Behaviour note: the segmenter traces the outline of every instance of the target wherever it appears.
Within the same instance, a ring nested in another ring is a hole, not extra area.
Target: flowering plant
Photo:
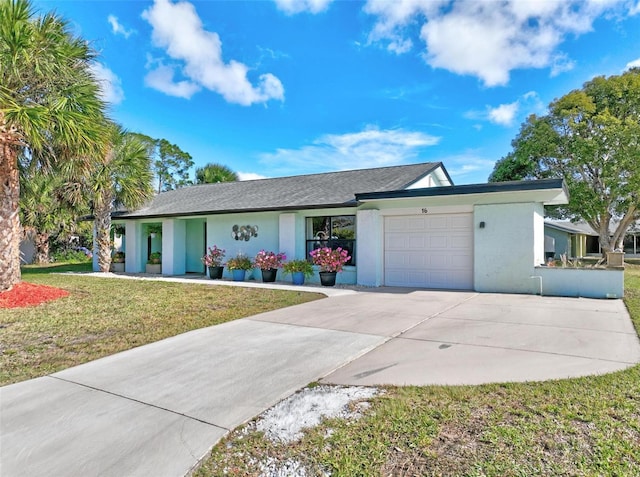
[[[213,247],[208,247],[208,253],[200,259],[207,267],[214,267],[221,266],[223,258],[225,257],[225,250],[217,247],[215,244]]]
[[[253,269],[254,265],[248,256],[240,253],[235,257],[228,260],[226,265],[229,270],[248,270]]]
[[[301,272],[307,277],[311,277],[313,274],[313,270],[312,265],[308,261],[303,259],[294,260],[284,263],[283,268],[284,272],[289,274],[293,274],[295,272]]]
[[[262,250],[260,250],[255,258],[255,265],[262,270],[265,270],[282,268],[284,260],[286,260],[286,255],[283,253],[277,253],[270,251],[269,252]]]
[[[319,266],[321,271],[326,272],[341,272],[344,266],[350,259],[348,252],[340,247],[336,248],[335,250],[328,247],[325,247],[317,249],[310,252],[311,257],[314,264]]]

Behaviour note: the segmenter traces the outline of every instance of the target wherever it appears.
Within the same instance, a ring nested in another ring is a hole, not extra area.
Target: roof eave
[[[550,195],[540,200],[546,205],[559,205],[568,203],[568,193],[563,179],[545,179],[543,180],[477,184],[437,187],[418,189],[406,189],[393,191],[364,193],[356,194],[356,199],[360,202],[389,199],[403,199],[433,197],[510,192],[548,191]]]
[[[325,204],[303,205],[274,207],[272,208],[267,207],[246,209],[217,210],[169,213],[165,214],[139,214],[133,215],[121,214],[116,216],[112,214],[112,218],[119,220],[129,220],[150,219],[167,218],[190,217],[194,217],[214,215],[223,215],[249,213],[274,212],[326,209],[357,207],[357,202],[354,200],[342,203]]]

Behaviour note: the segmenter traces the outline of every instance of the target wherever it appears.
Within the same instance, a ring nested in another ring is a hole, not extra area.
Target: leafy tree
[[[33,236],[36,250],[34,263],[49,263],[49,254],[50,238],[57,236],[60,232],[73,230],[76,218],[82,211],[82,204],[77,204],[70,200],[65,192],[66,184],[62,175],[45,170],[39,167],[34,167],[21,170],[21,178],[20,205],[21,221],[25,232]]]
[[[203,167],[197,168],[195,172],[197,184],[228,182],[238,181],[239,179],[238,175],[228,167],[224,165],[215,163],[209,163]]]
[[[0,0],[0,112],[0,290],[7,290],[20,281],[20,244],[22,233],[19,212],[20,186],[18,160],[65,161],[72,153],[89,153],[93,151],[103,129],[103,104],[99,98],[99,87],[91,73],[90,64],[95,55],[86,41],[72,35],[66,22],[55,14],[46,14],[36,18],[31,3],[27,0]],[[53,156],[53,150],[62,151],[60,155]]]
[[[629,225],[640,218],[640,69],[634,68],[619,76],[597,77],[583,85],[582,90],[575,90],[551,103],[547,116],[530,116],[512,143],[513,151],[498,162],[488,180],[498,181],[553,177],[564,177],[570,194],[570,202],[565,212],[571,218],[583,218],[599,235],[601,247],[606,252],[621,247]],[[618,224],[611,237],[610,228],[614,219]]]
[[[129,133],[113,123],[110,129],[109,140],[102,155],[96,163],[90,174],[89,185],[92,196],[92,205],[98,253],[98,266],[101,272],[108,272],[111,264],[111,214],[117,207],[138,208],[153,196],[151,161],[147,144],[140,140],[139,135]]]
[[[154,139],[143,134],[133,133],[146,145],[149,154],[152,158],[152,167],[157,183],[157,192],[168,191],[191,184],[189,177],[189,170],[194,163],[190,154],[181,150],[177,145],[171,143],[165,139]]]

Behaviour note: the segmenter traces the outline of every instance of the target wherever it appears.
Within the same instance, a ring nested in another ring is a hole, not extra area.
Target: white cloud
[[[488,108],[488,117],[489,121],[499,125],[508,126],[512,125],[516,115],[518,111],[519,105],[518,101],[512,103],[506,104],[502,104],[494,108]]]
[[[422,148],[439,144],[440,138],[421,132],[398,129],[381,130],[376,127],[367,127],[363,131],[339,135],[333,134],[324,135],[311,143],[298,149],[279,149],[272,153],[266,153],[261,155],[262,162],[268,163],[271,168],[279,168],[283,171],[294,171],[303,168],[309,170],[323,171],[330,170],[347,170],[403,164],[416,157]]]
[[[101,92],[101,96],[104,101],[113,105],[121,103],[125,97],[120,78],[111,70],[106,66],[101,63],[93,62],[91,65],[91,69],[93,74],[100,86]]]
[[[256,173],[250,172],[246,172],[238,171],[237,174],[240,181],[245,181],[254,180],[265,179],[269,177]]]
[[[640,58],[637,59],[632,61],[626,64],[625,70],[631,69],[632,68],[636,68],[636,67],[640,68]]]
[[[506,1],[448,0],[369,0],[363,10],[376,17],[376,22],[369,36],[369,42],[381,42],[391,51],[397,53],[408,52],[416,40],[426,47],[423,53],[424,60],[434,68],[442,68],[457,74],[478,76],[486,86],[506,85],[509,80],[510,72],[515,69],[552,67],[551,74],[558,74],[573,67],[573,62],[556,50],[567,35],[578,35],[591,30],[593,21],[601,14],[622,4],[622,0],[560,0],[528,1],[510,0]],[[410,38],[415,25],[421,25],[418,38]]]
[[[274,0],[278,9],[289,15],[305,12],[316,14],[326,10],[328,6],[333,0]]]
[[[470,150],[461,154],[437,159],[444,163],[455,184],[459,185],[465,183],[484,183],[491,173],[494,167],[496,160],[483,157],[476,151]]]
[[[464,114],[464,117],[475,121],[479,120],[489,122],[507,127],[512,126],[518,117],[519,112],[523,110],[526,116],[533,113],[540,114],[544,113],[545,107],[542,103],[538,94],[534,91],[529,91],[512,103],[501,104],[494,107],[488,105],[484,111],[469,111]],[[473,127],[481,130],[478,124]]]
[[[126,38],[130,38],[128,37],[136,31],[134,30],[128,30],[121,24],[119,22],[117,17],[113,15],[108,15],[107,20],[110,25],[112,29],[112,33],[115,35],[121,35]]]
[[[173,67],[163,65],[159,65],[149,72],[145,77],[144,82],[148,86],[171,96],[180,97],[188,99],[194,94],[200,90],[200,86],[192,82],[185,80],[175,82],[174,77],[175,71]]]
[[[176,69],[172,67],[160,66],[148,73],[146,83],[168,94],[188,98],[201,87],[222,95],[226,101],[243,105],[265,102],[272,99],[284,100],[284,88],[279,79],[269,72],[258,77],[257,85],[252,85],[247,76],[249,67],[235,60],[225,63],[222,58],[222,43],[217,33],[205,30],[201,20],[192,4],[185,1],[155,0],[153,5],[142,13],[142,17],[152,25],[152,40],[154,45],[165,49],[168,56],[180,64],[180,73],[185,79],[175,82],[174,77]]]

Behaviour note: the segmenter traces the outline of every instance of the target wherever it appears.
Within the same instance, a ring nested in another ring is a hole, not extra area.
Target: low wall
[[[532,280],[536,280],[537,292],[542,291],[542,295],[597,298],[622,298],[624,293],[624,268],[593,269],[577,268],[535,267]]]

